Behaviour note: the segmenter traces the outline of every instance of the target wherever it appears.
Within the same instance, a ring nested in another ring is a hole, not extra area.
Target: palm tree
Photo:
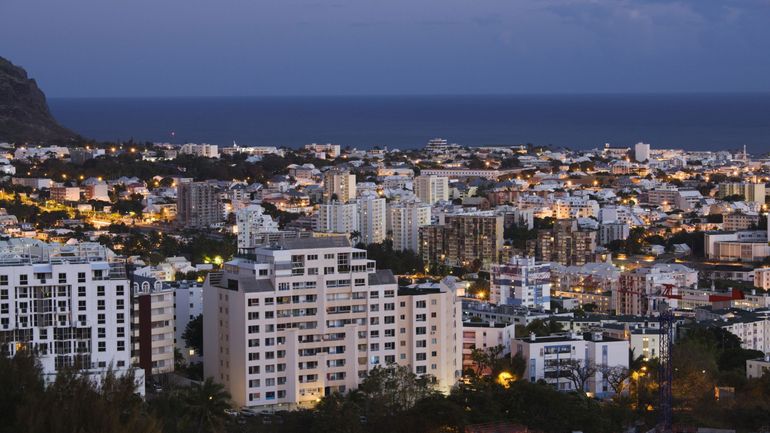
[[[184,397],[186,418],[196,433],[217,433],[223,431],[224,423],[227,417],[225,410],[230,408],[230,395],[221,384],[215,383],[210,376],[204,382],[193,384],[187,391]]]

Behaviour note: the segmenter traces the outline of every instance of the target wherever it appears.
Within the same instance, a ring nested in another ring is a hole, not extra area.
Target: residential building
[[[367,245],[373,243],[380,243],[384,241],[386,237],[386,199],[380,197],[375,194],[365,194],[357,200],[358,219],[358,231],[360,234],[360,241]]]
[[[19,349],[35,350],[44,377],[49,381],[53,380],[58,372],[70,368],[76,368],[98,380],[110,369],[119,375],[131,372],[131,302],[129,281],[126,276],[125,265],[108,249],[96,243],[82,243],[74,245],[49,244],[27,239],[14,239],[0,242],[0,350],[7,356],[13,356]],[[144,393],[144,371],[135,371],[139,392]]]
[[[332,202],[319,205],[318,211],[314,218],[314,231],[325,233],[335,233],[348,235],[353,232],[358,230],[359,226],[358,215],[358,207],[357,203],[351,203]]]
[[[424,264],[429,267],[444,266],[490,269],[491,264],[497,262],[503,246],[503,215],[497,215],[492,211],[445,215],[443,224],[420,227],[420,251]]]
[[[330,169],[323,174],[324,198],[325,203],[336,201],[344,204],[354,201],[357,195],[356,182],[356,176],[347,171],[336,169]]]
[[[681,289],[688,288],[696,288],[698,279],[698,272],[683,265],[677,264],[659,264],[651,267],[639,268],[624,272],[620,275],[619,286],[613,295],[615,313],[621,315],[633,315],[640,316],[657,314],[661,301],[666,301],[670,307],[676,308],[678,304],[676,297]]]
[[[321,237],[281,241],[278,245],[245,251],[232,261],[225,264],[223,272],[209,274],[204,287],[204,373],[224,385],[237,406],[263,406],[286,409],[312,406],[323,396],[355,389],[371,369],[393,363],[409,366],[415,374],[430,374],[436,378],[440,390],[447,391],[454,385],[461,368],[461,314],[459,296],[450,284],[436,288],[399,290],[394,276],[389,270],[375,270],[375,261],[366,259],[366,251],[351,247],[347,237]]]
[[[596,246],[596,231],[579,228],[576,219],[556,220],[553,229],[539,230],[535,249],[537,261],[550,261],[568,266],[575,265],[579,266],[592,261]]]
[[[179,225],[184,227],[199,228],[207,228],[224,220],[223,207],[217,186],[212,183],[204,182],[184,182],[177,185],[177,213],[176,218]]]
[[[508,304],[540,309],[550,310],[551,282],[550,263],[536,263],[534,257],[527,257],[513,256],[508,263],[492,265],[490,292],[490,302],[497,304]]]
[[[759,224],[759,214],[749,214],[741,212],[730,212],[723,215],[723,221],[722,228],[726,231],[734,231],[747,230]]]
[[[598,243],[603,246],[617,240],[626,240],[630,233],[630,228],[628,224],[620,222],[611,222],[609,223],[603,223],[599,225],[598,237],[599,237]]]
[[[640,162],[644,162],[650,159],[650,144],[640,142],[635,144],[634,149],[634,157],[635,161]]]
[[[203,314],[203,285],[196,281],[185,280],[176,282],[170,284],[174,291],[174,334],[175,346],[185,358],[189,362],[198,362],[202,361],[202,354],[197,352],[194,348],[188,347],[185,341],[182,337],[189,323],[197,317]]]
[[[393,242],[393,249],[397,251],[411,250],[415,252],[419,251],[419,237],[420,227],[430,225],[431,221],[431,205],[415,200],[407,200],[388,203],[387,208],[387,231]]]
[[[279,226],[277,221],[274,221],[270,215],[266,214],[262,206],[255,204],[251,204],[235,212],[236,219],[237,241],[238,248],[247,248],[256,246],[259,239],[261,239],[265,233],[275,233],[279,232]]]
[[[414,178],[414,194],[423,202],[432,205],[440,201],[449,201],[449,178],[445,176],[427,175],[421,175]]]
[[[766,196],[766,188],[764,183],[734,182],[719,183],[718,197],[722,198],[730,196],[743,196],[744,201],[757,203],[761,205],[765,204]]]
[[[207,144],[203,144],[187,143],[182,145],[179,151],[179,154],[183,154],[192,155],[200,157],[213,158],[219,158],[219,151],[217,145]]]
[[[524,379],[533,382],[542,380],[561,391],[573,391],[584,392],[599,397],[611,396],[613,391],[604,373],[604,369],[616,367],[629,368],[629,341],[607,337],[598,332],[590,332],[583,335],[572,333],[542,337],[531,335],[527,338],[515,339],[512,343],[512,354],[520,354],[526,362]],[[593,370],[585,384],[585,389],[576,389],[576,384],[567,377],[569,368],[579,368],[583,371]]]
[[[174,350],[175,346],[174,319],[175,305],[173,288],[163,282],[152,277],[146,277],[135,274],[131,276],[132,284],[132,355],[133,363],[143,369],[147,376],[174,372]]]
[[[80,199],[81,188],[77,187],[54,186],[50,188],[50,194],[51,200],[61,203],[68,202],[78,202]]]
[[[769,372],[770,372],[770,356],[766,356],[762,358],[747,360],[746,363],[746,374],[748,379],[756,379],[760,378]]]

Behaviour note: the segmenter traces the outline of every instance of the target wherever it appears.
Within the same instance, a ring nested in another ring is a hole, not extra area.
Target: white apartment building
[[[174,372],[174,319],[175,305],[173,288],[159,280],[134,274],[132,278],[132,363],[144,370],[146,375],[153,375]]]
[[[235,213],[236,219],[236,226],[238,243],[237,244],[239,248],[247,248],[254,247],[259,239],[261,239],[265,233],[274,233],[279,231],[278,221],[274,221],[270,215],[265,214],[263,206],[255,204],[251,204],[246,207],[239,210]]]
[[[223,272],[209,274],[204,287],[204,372],[224,385],[238,406],[264,406],[287,409],[312,406],[323,396],[356,388],[370,369],[394,363],[409,366],[416,374],[430,374],[436,378],[439,388],[445,391],[453,386],[461,368],[461,309],[459,299],[452,286],[399,292],[396,280],[389,270],[375,270],[375,261],[366,259],[366,251],[351,247],[346,237],[321,237],[283,241],[272,247],[258,248],[225,264]]]
[[[130,288],[123,262],[117,261],[112,251],[96,243],[83,243],[76,245],[49,244],[27,239],[15,239],[8,241],[0,241],[0,350],[9,357],[21,349],[36,350],[44,376],[51,381],[62,368],[77,367],[97,379],[111,367],[119,376],[131,371],[131,307]],[[138,392],[144,393],[144,373],[137,370]]]
[[[348,203],[354,201],[357,195],[356,180],[356,176],[347,171],[335,169],[330,169],[324,173],[323,177],[324,197],[325,202],[337,201],[341,203]]]
[[[449,178],[445,176],[427,175],[421,175],[414,178],[414,194],[423,202],[432,205],[439,201],[445,201],[449,200]]]
[[[734,195],[739,195],[743,196],[746,202],[753,202],[761,205],[765,204],[766,196],[766,187],[764,183],[734,182],[719,183],[718,197],[721,198]]]
[[[766,267],[767,268],[759,268],[754,270],[754,286],[766,290],[770,289],[770,268]]]
[[[650,144],[640,142],[634,145],[634,157],[637,162],[643,162],[650,159]]]
[[[384,241],[386,237],[386,198],[380,198],[375,194],[367,194],[357,199],[358,217],[358,230],[360,234],[360,241],[365,244],[380,243]]]
[[[526,362],[524,378],[532,382],[543,380],[552,385],[559,391],[582,391],[601,398],[612,395],[613,391],[601,370],[607,367],[623,367],[628,368],[629,364],[628,356],[629,342],[625,340],[606,337],[599,333],[587,333],[581,336],[577,334],[555,335],[544,337],[536,337],[532,334],[529,338],[515,339],[512,343],[512,354],[520,353]],[[574,362],[593,367],[596,371],[588,381],[584,390],[576,390],[574,385],[566,376],[567,363]]]
[[[536,263],[534,257],[513,256],[508,263],[492,265],[490,293],[490,302],[497,304],[505,304],[550,310],[551,282],[550,263]]]
[[[345,203],[333,202],[319,205],[318,211],[314,217],[314,231],[325,233],[333,233],[348,234],[359,229],[358,215],[358,205],[355,203]]]
[[[201,354],[186,345],[185,341],[182,337],[190,321],[203,313],[203,285],[195,281],[186,280],[170,284],[174,291],[174,303],[175,347],[180,351],[187,361],[191,361],[198,362],[202,360]]]
[[[192,155],[200,157],[215,158],[219,158],[219,151],[217,145],[207,144],[203,144],[187,143],[182,145],[179,151],[180,154],[185,154]]]
[[[404,201],[392,202],[387,205],[387,230],[390,235],[393,242],[393,249],[397,251],[411,250],[416,252],[419,251],[419,228],[431,224],[431,205],[415,200]]]

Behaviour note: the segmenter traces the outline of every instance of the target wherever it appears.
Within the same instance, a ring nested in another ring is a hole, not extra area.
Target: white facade
[[[72,246],[63,246],[32,241],[14,242],[0,242],[0,329],[0,350],[12,357],[21,347],[37,350],[43,374],[51,381],[61,368],[77,367],[98,378],[110,368],[119,375],[127,373],[131,368],[131,307],[130,288],[123,263],[112,261],[112,252],[97,244],[88,243]],[[139,382],[139,392],[144,393],[144,375],[139,370],[135,375]]]
[[[332,169],[325,172],[323,177],[324,195],[325,202],[337,201],[341,203],[348,203],[354,201],[357,195],[356,180],[355,175],[345,171]]]
[[[172,286],[174,290],[174,294],[175,346],[187,360],[197,362],[202,360],[201,355],[193,349],[188,347],[182,337],[189,322],[203,313],[203,288],[202,284],[192,281],[180,281]]]
[[[650,159],[650,144],[640,142],[634,145],[634,154],[636,162],[643,162]]]
[[[252,204],[235,212],[238,244],[238,248],[249,248],[255,246],[257,236],[266,233],[279,232],[279,227],[278,222],[273,220],[271,216],[264,213],[264,208],[256,204]]]
[[[542,308],[550,311],[551,281],[550,263],[543,263],[537,264],[534,257],[527,257],[513,256],[507,264],[492,264],[490,299],[491,303],[522,306],[532,308]]]
[[[392,363],[410,366],[415,373],[435,375],[440,389],[446,391],[453,386],[461,368],[460,330],[461,310],[459,298],[451,287],[445,286],[434,290],[398,292],[396,279],[390,271],[376,271],[374,261],[366,259],[366,251],[352,247],[345,237],[324,237],[284,241],[276,247],[257,249],[253,255],[236,259],[226,264],[223,273],[209,274],[204,290],[204,373],[225,385],[235,403],[242,406],[268,406],[285,409],[312,406],[323,396],[356,388],[370,369]]]
[[[415,252],[419,251],[419,228],[431,224],[431,205],[414,200],[409,201],[392,202],[388,204],[387,225],[387,231],[389,232],[393,242],[393,249],[397,251],[411,250]]]
[[[318,211],[314,218],[314,231],[325,233],[333,233],[348,234],[359,229],[358,216],[358,205],[355,203],[346,203],[332,202],[334,203],[323,204],[319,205]]]
[[[536,337],[532,336],[522,339],[517,339],[512,342],[512,354],[520,353],[526,362],[526,367],[524,379],[533,382],[543,380],[552,385],[559,391],[581,391],[600,397],[612,396],[612,389],[604,377],[602,370],[608,367],[621,367],[628,368],[629,364],[628,354],[629,348],[629,342],[625,340],[615,339],[603,336],[599,333],[591,333],[584,336],[574,334],[561,336]],[[574,384],[564,375],[564,370],[569,362],[576,362],[583,366],[587,366],[596,370],[586,385],[586,389],[576,390]]]
[[[187,154],[201,157],[214,158],[219,158],[219,151],[217,145],[207,144],[203,144],[187,143],[182,145],[179,151],[180,154]]]
[[[421,175],[414,178],[414,193],[421,201],[432,205],[439,201],[445,201],[449,200],[449,178],[445,176]]]
[[[358,213],[358,230],[360,233],[360,241],[365,244],[380,243],[384,241],[386,236],[386,199],[371,195],[367,195],[357,199]]]

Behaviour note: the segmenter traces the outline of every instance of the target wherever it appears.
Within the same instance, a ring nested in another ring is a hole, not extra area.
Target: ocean
[[[586,149],[612,144],[631,145],[640,141],[648,142],[655,148],[682,148],[690,150],[715,150],[738,149],[747,144],[748,152],[761,153],[770,151],[770,94],[670,94],[462,96],[218,97],[184,98],[49,98],[51,111],[61,123],[87,137],[107,141],[203,142],[222,145],[270,145],[295,147],[314,142],[331,142],[359,148],[384,147],[404,149],[422,147],[430,138],[441,137],[458,144],[471,146],[531,144]]]

